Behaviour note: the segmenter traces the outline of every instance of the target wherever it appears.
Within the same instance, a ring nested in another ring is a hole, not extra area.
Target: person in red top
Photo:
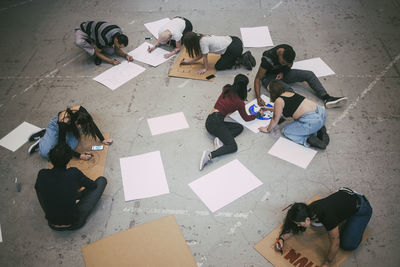
[[[224,86],[223,90],[216,103],[207,118],[205,126],[209,133],[215,136],[214,142],[215,150],[211,152],[207,151],[207,150],[203,152],[200,163],[200,170],[202,170],[207,163],[213,158],[226,154],[232,153],[237,151],[237,145],[234,138],[240,134],[243,130],[243,126],[241,124],[232,122],[225,122],[224,120],[227,115],[237,110],[238,110],[241,116],[245,121],[249,121],[253,120],[257,117],[262,115],[262,113],[258,113],[255,115],[249,115],[246,113],[244,100],[247,98],[247,86],[249,82],[248,77],[242,74],[238,74],[234,79],[233,85],[228,84]]]

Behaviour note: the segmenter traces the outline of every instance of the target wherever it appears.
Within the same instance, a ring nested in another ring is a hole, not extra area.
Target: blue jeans
[[[40,139],[39,144],[39,152],[44,158],[48,159],[48,154],[51,149],[58,143],[59,129],[59,127],[57,123],[58,119],[58,116],[54,116],[50,121],[46,128],[46,131],[44,136]],[[75,150],[78,144],[78,139],[71,133],[73,132],[67,132],[66,137],[66,143],[70,146],[72,150]]]
[[[349,251],[353,250],[357,248],[361,242],[363,234],[370,219],[372,215],[372,208],[368,200],[364,196],[357,194],[357,195],[361,201],[361,204],[358,211],[351,217],[347,221],[345,225],[341,230],[340,235],[340,247],[344,250]]]
[[[307,139],[312,135],[316,136],[318,130],[324,125],[326,120],[326,116],[325,109],[318,105],[317,104],[317,109],[302,115],[302,116],[293,122],[287,125],[283,130],[283,134],[289,139],[293,141],[306,147],[311,146],[307,143]]]

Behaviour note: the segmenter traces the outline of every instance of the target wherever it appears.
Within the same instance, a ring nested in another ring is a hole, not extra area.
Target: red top
[[[224,87],[222,92],[217,101],[213,109],[217,109],[223,116],[227,116],[228,114],[232,113],[237,110],[238,110],[243,120],[248,121],[254,120],[257,117],[254,115],[248,115],[245,109],[245,104],[243,100],[235,93],[230,93],[226,94],[224,98],[223,97],[224,92],[230,88],[228,87]]]

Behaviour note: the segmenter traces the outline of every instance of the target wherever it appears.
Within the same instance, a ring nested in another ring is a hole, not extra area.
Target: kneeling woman
[[[29,139],[31,141],[37,140],[29,149],[28,153],[31,154],[38,150],[41,155],[48,160],[48,153],[57,143],[67,143],[73,151],[75,150],[78,144],[81,134],[87,136],[91,135],[94,139],[98,138],[104,145],[109,145],[112,143],[112,139],[105,139],[93,120],[91,116],[85,108],[81,106],[73,106],[63,111],[59,112],[57,116],[53,117],[45,129],[32,135]],[[75,151],[74,152],[74,157],[84,160],[88,160],[91,158],[91,154],[87,152],[81,154]]]
[[[215,150],[211,152],[204,151],[200,162],[200,170],[213,158],[226,154],[232,153],[237,151],[237,145],[234,138],[240,134],[243,130],[243,126],[241,124],[232,122],[225,122],[224,120],[227,115],[237,110],[238,110],[243,120],[248,121],[254,120],[257,117],[262,115],[262,113],[258,113],[255,115],[249,115],[246,113],[244,100],[247,98],[247,87],[249,80],[244,74],[239,74],[235,77],[233,85],[225,85],[222,92],[213,108],[207,118],[205,126],[209,133],[215,136],[214,142]]]
[[[204,68],[199,71],[199,74],[203,74],[208,71],[208,53],[220,54],[221,58],[216,62],[215,67],[216,70],[223,70],[230,69],[237,64],[243,64],[247,69],[251,70],[256,64],[254,57],[251,55],[250,51],[248,51],[242,55],[243,49],[243,43],[238,37],[232,36],[220,36],[200,34],[189,32],[184,37],[184,43],[189,55],[192,59],[188,60],[184,60],[180,63],[184,65],[192,64],[203,58]]]
[[[325,258],[324,262],[320,267],[327,267],[334,259],[339,247],[347,251],[355,250],[361,242],[363,234],[372,215],[372,209],[366,197],[348,188],[341,188],[340,190],[325,198],[315,201],[308,205],[304,203],[294,203],[288,211],[286,218],[284,222],[280,236],[278,237],[275,249],[282,252],[285,241],[293,235],[303,232],[311,225],[317,226],[321,224],[325,227],[328,232],[330,243],[329,251]]]
[[[274,102],[274,106],[273,110],[274,114],[268,127],[260,127],[259,130],[266,133],[270,132],[278,123],[282,115],[285,117],[292,117],[294,121],[284,127],[283,134],[288,138],[295,142],[308,147],[310,146],[325,149],[329,142],[329,137],[324,126],[326,118],[325,109],[315,103],[296,93],[292,92],[279,81],[276,80],[269,83],[269,89],[271,101]]]

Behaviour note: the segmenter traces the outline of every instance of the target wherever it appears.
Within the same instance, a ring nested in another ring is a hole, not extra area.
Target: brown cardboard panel
[[[170,266],[177,267],[189,267],[197,265],[178,225],[173,215],[171,215],[141,225],[105,238],[90,244],[82,247],[82,253],[86,267],[119,267],[134,266],[157,267],[161,266],[166,267]]]
[[[316,267],[322,264],[328,252],[330,243],[327,231],[319,227],[308,229],[304,233],[286,240],[283,252],[283,254],[274,250],[276,239],[279,235],[282,225],[276,228],[255,245],[254,248],[256,250],[270,262],[275,266],[290,267],[297,266]],[[334,260],[330,266],[335,267],[340,266],[351,253],[339,249],[339,250]],[[306,203],[310,203],[321,198],[319,196],[315,196]],[[364,233],[362,243],[370,235],[366,230]]]
[[[197,63],[189,65],[180,65],[180,62],[184,59],[189,59],[190,57],[187,52],[185,46],[180,53],[171,69],[170,68],[169,76],[174,77],[186,78],[190,79],[203,80],[207,81],[206,77],[212,74],[216,75],[215,64],[220,57],[220,55],[214,54],[208,54],[208,63],[209,67],[207,72],[201,75],[197,72],[203,68],[203,59],[200,59]],[[210,79],[209,81],[214,79]]]
[[[82,171],[89,179],[96,180],[100,176],[104,176],[104,171],[107,157],[108,147],[110,146],[104,145],[103,150],[97,151],[91,151],[91,147],[94,145],[102,145],[99,140],[95,140],[89,136],[82,136],[76,149],[76,151],[81,153],[84,152],[88,152],[92,153],[93,157],[88,161],[81,160],[73,157],[67,166],[67,168],[71,167],[75,167]],[[105,139],[110,138],[110,133],[103,134]],[[49,163],[49,168],[53,167],[51,163]]]

